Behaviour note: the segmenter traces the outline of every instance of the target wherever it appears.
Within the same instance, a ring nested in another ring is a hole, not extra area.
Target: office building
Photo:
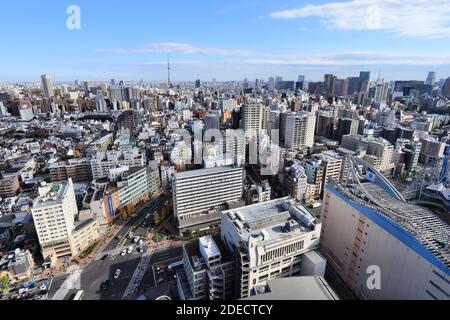
[[[321,223],[306,209],[289,198],[284,198],[223,212],[221,224],[221,237],[228,250],[234,253],[235,259],[235,294],[237,298],[246,298],[257,293],[257,288],[273,279],[313,273],[318,276],[323,276],[325,269],[326,261],[314,252],[314,263],[310,264],[307,270],[302,262],[309,259],[304,257],[310,252],[318,248],[321,229]]]
[[[42,86],[44,97],[49,99],[54,96],[54,90],[52,81],[49,75],[42,75],[41,78]]]
[[[428,74],[425,84],[428,85],[434,86],[436,83],[436,72],[430,71]]]
[[[227,203],[236,201],[242,198],[243,194],[243,169],[239,167],[219,167],[215,168],[175,173],[172,180],[172,185],[174,213],[180,232],[188,230],[192,231],[206,229],[218,223],[220,219],[220,210],[226,208]]]

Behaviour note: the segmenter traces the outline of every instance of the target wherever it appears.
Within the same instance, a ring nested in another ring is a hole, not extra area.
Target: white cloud
[[[103,52],[119,54],[197,54],[208,55],[231,56],[250,56],[255,54],[255,52],[248,50],[218,48],[197,47],[191,44],[175,43],[168,42],[166,43],[155,43],[149,44],[139,48],[123,49],[99,49],[95,51],[99,52]]]
[[[271,14],[271,18],[282,19],[299,19],[313,17],[317,17],[328,29],[351,30],[381,30],[403,36],[419,37],[426,38],[438,38],[450,36],[450,0],[353,0],[344,2],[332,2],[320,5],[307,5],[297,9],[275,12]]]
[[[197,46],[190,44],[166,43],[154,43],[139,48],[123,49],[101,49],[95,50],[96,52],[123,55],[142,55],[147,56],[155,54],[175,54],[188,56],[195,54],[217,57],[228,57],[228,63],[240,63],[274,65],[332,65],[336,66],[361,65],[441,65],[445,64],[450,65],[450,55],[446,54],[409,54],[392,52],[372,51],[319,52],[315,53],[291,52],[255,51],[251,50],[241,49],[207,48]],[[140,65],[166,65],[168,61],[146,61],[137,63]],[[186,61],[173,59],[172,64],[202,64],[202,61]],[[225,61],[216,59],[216,63]]]

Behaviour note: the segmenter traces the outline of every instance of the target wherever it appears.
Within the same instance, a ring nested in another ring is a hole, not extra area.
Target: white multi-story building
[[[286,121],[285,136],[284,141],[287,148],[293,149],[297,149],[312,148],[314,145],[314,137],[316,118],[314,114],[306,112],[301,112],[299,113],[293,113],[288,115]]]
[[[450,300],[450,258],[448,247],[450,226],[427,209],[407,203],[398,197],[386,183],[378,184],[363,181],[361,185],[342,186],[338,184],[327,186],[323,202],[321,246],[328,262],[356,295],[362,299],[389,300],[407,300],[411,299]]]
[[[266,284],[271,279],[300,275],[305,276],[311,275],[323,276],[327,262],[312,250],[318,249],[321,230],[321,223],[306,209],[288,197],[254,205],[222,212],[221,231],[221,237],[228,250],[234,253],[236,261],[235,276],[235,288],[237,298],[245,298],[255,294],[255,289]],[[313,263],[303,264],[304,261],[314,261]]]
[[[33,202],[32,213],[39,241],[44,258],[52,254],[53,249],[58,257],[66,256],[72,254],[69,241],[73,230],[75,217],[78,213],[75,194],[72,180],[71,179],[60,183],[44,184],[38,189],[39,195]]]
[[[261,130],[266,128],[267,119],[268,113],[266,109],[263,104],[259,103],[253,103],[247,104],[242,105],[241,110],[241,127],[245,132],[247,137],[259,135],[260,131]]]
[[[110,169],[121,167],[141,167],[146,165],[146,159],[145,154],[139,152],[137,148],[123,151],[114,151],[98,152],[96,156],[91,159],[90,164],[91,164],[92,176],[93,179],[107,178],[110,172]]]
[[[229,300],[233,298],[234,262],[231,255],[224,247],[220,239],[214,239],[211,235],[200,238],[199,240],[188,243],[183,246],[183,264],[184,270],[177,273],[177,284],[179,296],[181,300],[222,300],[227,299]]]
[[[237,201],[242,198],[243,192],[243,169],[235,167],[218,167],[216,168],[188,171],[174,174],[172,181],[172,185],[174,213],[180,231],[187,230],[193,230],[208,229],[210,225],[215,224],[221,219],[217,209],[223,207],[229,202]]]

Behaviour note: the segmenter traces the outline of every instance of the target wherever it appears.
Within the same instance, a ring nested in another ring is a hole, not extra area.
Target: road
[[[147,253],[138,253],[135,249],[132,254],[121,256],[120,251],[131,245],[131,239],[127,239],[128,232],[133,232],[134,236],[146,236],[150,225],[151,217],[145,218],[147,215],[159,210],[170,200],[170,195],[164,195],[154,200],[136,214],[135,218],[125,222],[117,237],[111,240],[111,241],[92,263],[82,270],[79,280],[80,286],[84,293],[84,300],[112,300],[131,299],[135,298],[138,292],[149,288],[156,287],[156,283],[154,271],[154,266],[162,263],[179,261],[182,257],[182,248],[180,247],[157,251],[147,247]],[[63,286],[68,275],[55,279],[53,289],[49,296],[57,294],[57,299],[71,299],[79,288],[73,288],[67,291],[64,298],[62,297],[60,287]],[[110,284],[107,290],[101,290],[101,284],[108,280]],[[120,276],[114,280],[114,275],[119,268],[121,271]],[[140,263],[141,273],[137,268]],[[135,279],[138,279],[138,283],[134,284]],[[145,260],[142,259],[143,255],[146,256]],[[133,290],[126,290],[132,288]]]

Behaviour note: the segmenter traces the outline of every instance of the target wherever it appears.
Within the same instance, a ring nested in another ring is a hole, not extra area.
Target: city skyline
[[[3,32],[4,43],[8,44],[0,54],[2,71],[0,82],[38,82],[40,74],[49,74],[55,82],[79,80],[104,81],[112,78],[130,80],[162,81],[167,78],[167,56],[171,59],[173,81],[195,80],[197,76],[205,80],[215,79],[222,81],[262,78],[278,75],[293,80],[303,73],[309,81],[321,80],[324,73],[333,73],[341,77],[353,76],[361,70],[371,71],[373,81],[380,73],[387,81],[396,80],[424,79],[430,70],[436,71],[438,80],[450,76],[450,44],[446,40],[450,35],[450,4],[444,0],[435,1],[432,6],[422,1],[409,1],[405,3],[395,0],[375,1],[371,0],[355,1],[350,0],[262,1],[194,2],[146,3],[131,1],[128,6],[103,1],[89,2],[82,0],[73,3],[68,1],[29,3],[22,1],[4,4],[0,19],[10,32]],[[78,31],[66,28],[67,8],[74,4],[80,8],[81,27]],[[10,12],[20,12],[22,19],[16,19]]]

